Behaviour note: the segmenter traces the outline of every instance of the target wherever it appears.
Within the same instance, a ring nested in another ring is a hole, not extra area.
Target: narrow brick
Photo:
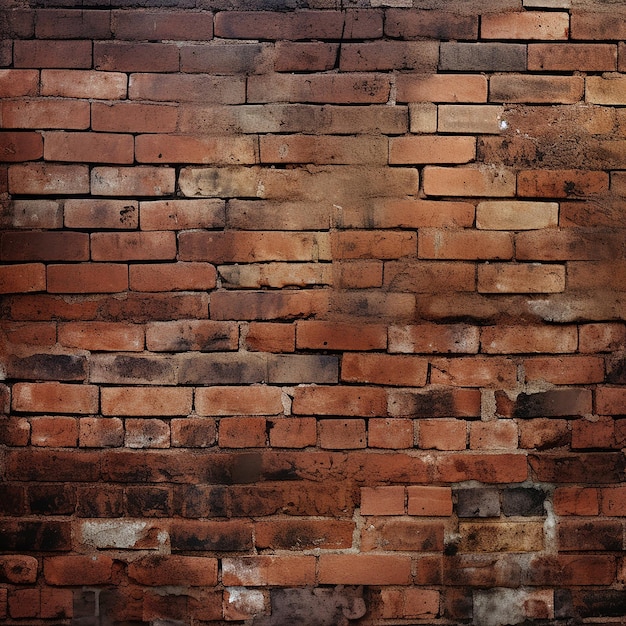
[[[579,43],[573,44],[563,43],[559,44],[530,44],[528,51],[528,71],[565,71],[608,72],[617,70],[617,47],[613,44],[583,44]]]
[[[17,383],[13,386],[12,401],[13,410],[40,413],[73,413],[86,414],[98,412],[99,391],[97,387],[92,385],[77,385],[53,382],[44,382],[40,383]]]
[[[484,43],[441,42],[440,47],[440,54],[439,69],[468,72],[517,72],[526,70],[526,48],[525,44],[509,43]],[[509,76],[504,77],[508,80]]]
[[[427,387],[423,389],[416,390],[394,389],[388,391],[387,398],[388,412],[390,416],[401,417],[426,418],[443,417],[475,417],[480,415],[480,393],[479,389],[463,388],[449,388]]]
[[[521,171],[518,175],[518,195],[522,197],[532,197],[565,198],[569,196],[584,196],[608,190],[609,183],[608,174],[600,171],[566,170]]]
[[[136,41],[146,40],[150,41],[161,40],[179,40],[186,41],[190,40],[207,41],[213,38],[213,13],[209,11],[180,11],[158,10],[158,8],[150,8],[146,10],[127,10],[123,9],[112,11],[111,16],[112,31],[116,39]],[[161,6],[168,7],[167,3],[152,3],[156,7]],[[122,2],[121,7],[125,6]]]
[[[476,228],[490,230],[530,230],[547,228],[557,226],[559,213],[559,206],[557,202],[512,201],[489,201],[479,202],[476,208]]]
[[[340,450],[366,448],[366,427],[365,420],[361,419],[344,419],[334,418],[332,419],[320,419],[318,423],[319,446],[323,449]]]
[[[132,135],[101,133],[89,133],[49,132],[45,134],[43,157],[49,161],[71,161],[102,163],[109,163],[132,164],[134,159],[134,144]]]
[[[231,557],[222,559],[222,576],[224,584],[230,586],[276,586],[295,587],[315,584],[315,568],[316,560],[314,556],[304,555],[285,556],[259,555],[261,556]]]
[[[239,329],[234,322],[221,322],[205,320],[190,320],[188,321],[154,322],[146,325],[146,346],[149,350],[158,352],[213,351],[236,350],[238,346]]]
[[[576,351],[578,340],[576,326],[562,326],[558,327],[546,326],[511,326],[501,325],[499,326],[487,326],[481,329],[481,351],[487,353],[568,353]]]
[[[157,260],[172,260],[176,255],[176,242],[175,233],[168,231],[153,231],[155,232],[121,233],[112,232],[102,233],[91,233],[91,256],[94,261],[107,261],[132,260],[136,261]]]
[[[152,586],[175,585],[182,585],[194,587],[214,586],[217,582],[218,559],[207,557],[185,556],[172,555],[143,557],[129,564],[128,573],[129,578],[143,585]]]
[[[58,342],[67,347],[95,351],[109,350],[114,351],[142,351],[144,343],[144,332],[142,326],[121,322],[73,322],[59,324],[58,331]]]
[[[451,168],[432,166],[427,166],[424,170],[424,192],[430,196],[485,196],[492,197],[496,196],[511,197],[515,195],[516,181],[513,172],[503,168],[498,169],[482,167],[476,168]]]
[[[174,370],[174,365],[171,360],[160,355],[147,355],[101,354],[91,356],[90,365],[90,381],[95,383],[132,385],[136,384],[157,385],[167,385],[176,383],[176,376]]]
[[[127,102],[91,102],[91,126],[94,131],[115,132],[122,133],[126,132],[139,133],[167,133],[175,131],[178,114],[176,105]]]
[[[526,458],[524,454],[500,453],[493,454],[483,453],[476,455],[466,455],[461,452],[440,457],[436,472],[439,480],[443,482],[458,482],[470,480],[476,480],[481,482],[497,484],[501,483],[524,482],[528,476],[528,468]]]
[[[216,285],[216,271],[213,265],[206,263],[175,263],[158,265],[144,264],[132,264],[129,269],[129,285],[131,290],[152,292],[167,291],[201,291],[213,289]]]
[[[65,231],[15,231],[2,233],[0,240],[0,259],[12,261],[84,261],[88,259],[88,250],[89,246],[88,235],[84,233]]]
[[[208,199],[204,200],[164,200],[140,202],[141,229],[146,231],[157,230],[181,230],[198,228],[210,229],[224,226],[225,218],[225,201],[216,199]]]
[[[398,584],[403,585],[408,584],[410,577],[410,557],[403,555],[389,555],[361,554],[357,555],[345,554],[322,554],[319,560],[319,583],[323,584],[370,585],[389,585]]]
[[[495,386],[515,386],[517,378],[517,368],[512,360],[488,357],[460,357],[458,358],[435,358],[431,360],[430,383],[437,385],[451,385],[465,387],[480,387],[487,388]]]
[[[366,71],[395,70],[410,70],[425,73],[436,71],[439,57],[439,47],[437,42],[422,41],[416,42],[382,40],[378,41],[359,43],[349,43],[342,45],[340,57],[340,70],[353,72]]]
[[[280,388],[263,386],[233,387],[214,386],[196,389],[195,404],[196,412],[200,415],[213,415],[217,416],[242,415],[278,415],[283,413],[283,408]]]
[[[610,11],[593,11],[582,8],[572,12],[571,25],[572,35],[572,39],[579,40],[623,40],[626,36],[626,29],[623,22],[623,8],[618,5]]]
[[[134,167],[115,167],[99,166],[93,168],[91,172],[91,193],[95,195],[112,196],[157,196],[168,195],[174,192],[175,180],[175,173],[173,169],[167,168],[146,166]]]
[[[86,194],[90,192],[89,173],[88,167],[83,165],[42,163],[15,164],[9,167],[9,191],[14,194],[37,195],[63,195]]]
[[[41,73],[41,95],[74,98],[91,98],[105,100],[118,100],[126,97],[127,85],[127,74],[116,72],[103,72],[84,70],[44,69]]]
[[[111,37],[110,17],[108,12],[89,11],[70,9],[42,8],[37,10],[36,14],[35,33],[36,37],[41,39],[56,38],[65,38],[72,39],[76,38],[105,39]]]
[[[464,74],[464,81],[460,81],[454,76],[439,74],[414,76],[409,74],[400,74],[397,78],[397,101],[402,102],[423,102],[427,103],[440,102],[457,102],[478,103],[487,102],[488,84],[486,77],[476,74]]]
[[[374,518],[361,530],[361,548],[363,552],[383,549],[387,551],[411,551],[416,552],[441,551],[443,547],[443,523],[436,521],[429,521],[417,519],[392,519],[384,518],[380,519]]]
[[[273,67],[276,72],[313,71],[325,71],[332,70],[335,66],[337,58],[338,44],[334,43],[320,42],[301,42],[277,41],[274,46],[275,54]]]
[[[24,264],[0,266],[0,293],[6,294],[11,293],[20,293],[42,291],[46,290],[46,278],[45,265],[38,263],[26,263]]]
[[[353,350],[361,350],[384,349],[387,342],[385,325],[379,324],[364,324],[334,323],[322,321],[304,320],[298,322],[296,326],[296,347],[300,349]]]
[[[92,65],[92,45],[90,40],[70,40],[64,41],[58,40],[54,41],[48,40],[31,40],[29,41],[16,41],[14,45],[14,67],[19,68],[53,68],[76,69],[89,69]]]
[[[389,138],[389,164],[456,164],[467,163],[475,159],[476,153],[476,146],[474,137],[456,136],[417,136],[415,137],[403,137]]]
[[[378,416],[386,414],[386,395],[384,389],[356,386],[352,387],[346,386],[302,386],[296,388],[292,408],[295,415],[308,415],[312,414],[323,415],[354,416]]]
[[[408,39],[419,39],[426,38],[452,40],[476,39],[478,35],[478,15],[464,15],[454,12],[391,8],[387,8],[385,15],[385,35],[395,38]]]
[[[146,43],[106,42],[94,41],[93,57],[94,69],[101,71],[134,72],[175,72],[179,70],[179,51],[177,45],[170,43]]]
[[[88,128],[90,123],[90,106],[88,102],[66,99],[62,101],[41,99],[21,99],[4,102],[2,106],[2,120],[4,128],[65,129],[84,130]]]
[[[341,366],[341,380],[349,382],[404,386],[425,386],[428,370],[427,360],[418,357],[406,356],[384,355],[361,353],[348,353],[343,356]]]
[[[489,102],[555,104],[574,104],[583,98],[585,87],[585,79],[578,76],[541,76],[537,75],[527,76],[517,74],[513,75],[495,75],[490,78],[490,87]]]
[[[385,262],[384,275],[384,285],[391,291],[422,293],[470,292],[475,290],[475,269],[473,264],[422,260],[417,261],[413,260],[406,261],[405,260]]]
[[[479,348],[479,331],[478,327],[462,324],[419,324],[417,325],[393,325],[389,327],[389,352],[410,353],[426,353],[430,354],[443,353],[477,353]]]
[[[220,76],[215,76],[203,74],[176,74],[142,73],[132,73],[129,79],[128,91],[129,99],[134,101],[145,100],[160,102],[206,102],[232,105],[245,103],[246,98],[244,77]]]
[[[51,293],[113,293],[126,291],[128,287],[128,267],[122,264],[104,263],[100,264],[90,263],[72,265],[67,264],[57,265],[47,265],[47,290]]]
[[[68,228],[84,229],[91,228],[124,229],[137,229],[139,221],[139,210],[138,203],[134,200],[86,199],[69,199],[64,202],[64,225]]]
[[[564,292],[566,282],[564,265],[552,265],[533,263],[512,265],[495,263],[487,265],[480,265],[478,269],[477,288],[480,293],[557,293]]]
[[[184,388],[154,387],[111,387],[102,389],[102,415],[153,416],[171,416],[186,415],[191,412],[192,400],[192,390]]]
[[[332,355],[277,355],[268,357],[267,366],[267,381],[274,384],[316,383],[333,383],[338,381],[339,376],[338,358]]]
[[[437,119],[437,128],[438,132],[453,133],[498,134],[502,129],[502,120],[504,113],[504,107],[489,105],[447,105],[443,104],[438,106]]]
[[[484,15],[481,22],[481,37],[485,39],[513,39],[536,40],[566,40],[569,35],[569,14],[565,12],[524,11],[501,14],[494,13]]]
[[[462,552],[537,552],[542,550],[544,542],[543,535],[543,524],[535,522],[507,522],[503,523],[481,521],[481,522],[461,522],[459,528],[462,538],[460,548]]]
[[[4,219],[0,218],[0,224],[17,229],[34,228],[57,229],[62,227],[63,223],[63,209],[61,201],[32,199],[25,200],[13,200]]]
[[[510,259],[513,255],[513,240],[510,233],[490,232],[466,229],[462,230],[436,229],[420,229],[419,234],[418,245],[419,257],[429,259],[459,259],[463,260],[484,259],[494,260],[501,259]]]
[[[215,44],[208,44],[204,41],[202,45],[184,45],[180,47],[180,68],[182,72],[197,72],[210,74],[243,75],[263,73],[269,71],[272,61],[272,49],[268,43],[242,43],[230,41],[226,44],[222,41]]]

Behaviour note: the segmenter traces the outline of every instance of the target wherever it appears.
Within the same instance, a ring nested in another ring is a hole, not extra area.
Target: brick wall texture
[[[0,314],[0,623],[9,626],[253,626],[625,624],[626,615],[626,58],[626,2],[618,0],[4,0],[0,12]]]

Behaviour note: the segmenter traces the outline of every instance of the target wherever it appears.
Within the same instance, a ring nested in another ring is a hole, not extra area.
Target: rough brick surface
[[[362,0],[345,4],[322,0],[8,0],[0,16],[0,623],[64,626],[240,624],[267,626],[426,624],[525,625],[618,624],[625,614],[624,519],[626,512],[626,254],[623,212],[626,193],[626,12],[620,3],[595,0]]]

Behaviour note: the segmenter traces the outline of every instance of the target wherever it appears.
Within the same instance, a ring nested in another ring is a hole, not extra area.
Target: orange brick
[[[291,416],[281,419],[268,420],[270,444],[272,447],[283,448],[303,448],[315,445],[317,440],[317,423],[316,419],[311,417],[296,418]]]
[[[333,69],[336,63],[338,46],[336,43],[316,42],[303,42],[277,41],[275,45],[275,51],[274,70],[278,72],[313,71],[327,71]]]
[[[626,326],[619,323],[591,323],[589,324],[581,324],[579,328],[579,340],[580,344],[579,348],[581,352],[588,353],[604,352],[617,350],[626,340]]]
[[[397,102],[474,102],[479,103],[487,101],[488,82],[486,76],[465,74],[460,82],[456,76],[441,74],[414,76],[410,74],[399,74],[397,78]]]
[[[578,340],[576,326],[562,326],[558,327],[546,326],[485,326],[481,331],[481,348],[483,352],[495,354],[496,353],[568,353],[576,351]]]
[[[480,202],[476,208],[476,228],[490,230],[528,230],[541,229],[558,225],[559,205],[555,202],[511,201],[490,201]]]
[[[48,584],[60,586],[108,584],[112,583],[113,561],[110,557],[100,554],[95,555],[71,555],[48,557],[43,560],[43,571],[45,579]]]
[[[144,344],[144,331],[142,326],[121,322],[72,322],[59,324],[58,339],[60,344],[67,347],[96,351],[142,351]]]
[[[41,73],[41,95],[74,98],[106,100],[117,100],[126,98],[127,84],[127,75],[119,72],[104,72],[76,69],[44,69]]]
[[[361,550],[365,552],[374,550],[395,551],[408,551],[419,552],[434,551],[441,552],[443,548],[443,539],[444,531],[443,522],[418,519],[386,518],[367,519],[367,523],[361,531]]]
[[[464,260],[483,259],[510,259],[513,255],[513,236],[509,233],[480,231],[471,229],[455,230],[433,229],[420,229],[418,243],[419,257],[431,259],[460,259]]]
[[[498,421],[480,422],[474,422],[470,424],[470,448],[474,450],[485,450],[514,449],[518,447],[518,431],[517,424],[510,420],[496,420]]]
[[[559,293],[565,291],[565,266],[561,265],[530,263],[514,265],[499,263],[478,266],[477,288],[480,293]]]
[[[554,510],[557,515],[568,515],[593,516],[599,514],[599,493],[596,488],[578,487],[560,487],[555,490],[553,499]],[[603,492],[608,490],[601,490]]]
[[[411,574],[411,560],[409,556],[402,555],[346,554],[322,554],[319,559],[319,584],[366,585],[405,585],[410,582]]]
[[[344,231],[331,234],[332,259],[354,259],[365,258],[392,259],[415,255],[417,251],[417,238],[415,233],[376,231]]]
[[[452,491],[450,487],[425,486],[416,486],[412,485],[407,487],[408,502],[407,511],[409,515],[424,516],[450,516],[453,510],[452,495]]]
[[[418,425],[419,430],[418,439],[418,444],[420,449],[453,450],[465,450],[467,446],[467,425],[464,420],[444,419],[430,419],[419,420]]]
[[[528,48],[528,71],[581,71],[585,72],[608,71],[615,71],[617,67],[617,47],[613,44],[590,44],[578,43],[574,44],[561,43],[557,44],[530,44]]]
[[[485,39],[563,40],[569,37],[569,14],[565,12],[524,11],[526,12],[496,13],[490,13],[483,16],[481,22],[481,37]]]
[[[266,447],[267,432],[266,419],[262,417],[227,417],[220,420],[219,424],[218,439],[220,448],[247,448]]]
[[[414,588],[400,589],[385,588],[381,590],[381,598],[384,605],[382,611],[382,617],[388,619],[400,618],[427,619],[435,618],[440,612],[440,592],[435,590]]]
[[[608,191],[609,181],[608,174],[604,172],[572,170],[542,170],[540,171],[523,171],[518,174],[518,195],[522,197],[534,197],[565,198],[569,196],[582,196]]]
[[[447,359],[437,358],[431,360],[431,366],[430,383],[436,385],[451,385],[465,387],[514,387],[517,380],[517,366],[512,360],[498,357],[475,357],[451,358]]]
[[[496,483],[522,482],[528,478],[528,466],[525,454],[491,454],[485,453],[468,455],[466,454],[459,453],[442,456],[438,460],[436,473],[437,479],[443,482],[460,482],[470,480],[475,480],[485,483]]]
[[[390,261],[385,264],[384,273],[384,284],[390,291],[424,293],[459,292],[475,292],[475,266],[470,263],[461,263],[421,260],[395,261]]]
[[[46,288],[46,276],[45,265],[38,263],[27,263],[25,264],[0,266],[0,292],[5,294],[44,291]]]
[[[257,386],[237,387],[215,386],[196,389],[195,402],[196,412],[200,415],[218,416],[239,415],[276,415],[283,414],[282,396],[280,388],[273,387]]]
[[[27,96],[34,96],[38,95],[39,85],[39,71],[34,69],[0,69],[0,97],[5,98]]]
[[[315,570],[316,560],[314,556],[303,555],[293,556],[282,556],[260,555],[262,556],[231,557],[222,559],[222,581],[225,586],[278,586],[295,587],[315,584]]]
[[[476,143],[474,137],[458,136],[423,136],[389,138],[389,164],[430,164],[439,163],[444,164],[467,163],[475,159],[476,153]]]
[[[341,369],[341,380],[350,382],[405,386],[425,386],[428,370],[428,363],[426,359],[409,356],[400,356],[359,353],[350,353],[343,355]]]
[[[503,127],[502,120],[504,113],[504,108],[500,106],[488,105],[439,105],[437,109],[437,130],[442,133],[499,134]]]
[[[106,196],[157,196],[170,194],[174,192],[175,180],[175,173],[173,169],[147,166],[133,167],[115,167],[99,166],[92,169],[91,176],[91,193]]]
[[[45,133],[43,156],[48,161],[70,161],[101,163],[110,163],[131,164],[134,160],[134,147],[132,135],[126,134],[75,132],[53,132]]]
[[[191,412],[192,400],[192,390],[188,388],[150,387],[110,387],[102,389],[102,415],[155,416],[169,416],[186,415]]]
[[[203,352],[222,351],[230,351],[238,349],[239,329],[235,323],[204,320],[191,320],[189,321],[154,322],[146,325],[146,346],[148,350],[159,352],[183,352],[191,350]]]
[[[244,104],[246,97],[245,84],[245,76],[213,76],[204,74],[142,73],[132,73],[129,80],[128,95],[130,100],[137,101],[172,102],[172,103],[189,102],[232,104]]]
[[[439,56],[439,51],[437,43],[433,41],[398,41],[380,40],[360,43],[346,43],[341,47],[340,70],[351,72],[389,70],[412,70],[418,72],[427,73],[436,72]]]
[[[451,168],[432,166],[427,166],[424,170],[424,191],[426,195],[439,196],[485,196],[490,197],[497,196],[510,197],[515,196],[516,182],[514,173],[503,168],[498,169],[485,167],[471,168]]]
[[[78,440],[78,420],[72,417],[45,417],[33,418],[31,421],[31,444],[34,446],[47,447],[76,447]]]
[[[91,126],[94,131],[104,132],[161,133],[172,132],[176,129],[177,117],[177,109],[176,105],[160,104],[126,102],[92,102],[91,107]]]
[[[146,231],[161,230],[182,230],[196,228],[203,228],[210,229],[224,226],[225,220],[225,201],[216,199],[205,199],[201,200],[168,200],[140,202],[141,222],[141,229]]]
[[[354,261],[340,261],[334,264],[333,269],[333,285],[338,288],[343,289],[363,289],[381,287],[383,279],[383,263],[380,261],[370,260],[361,261],[358,260]]]
[[[64,225],[68,228],[137,229],[139,221],[138,203],[132,200],[90,199],[69,199],[64,202]]]
[[[9,167],[9,191],[14,194],[39,195],[69,195],[89,193],[90,188],[88,167],[83,165],[38,163],[15,164]]]
[[[40,133],[24,131],[7,131],[5,132],[0,132],[0,156],[4,162],[13,162],[32,161],[40,159],[43,155],[43,139]]]
[[[573,104],[580,101],[583,97],[585,89],[584,79],[579,76],[551,76],[502,74],[491,76],[490,85],[489,102],[548,104]]]
[[[427,354],[448,353],[477,353],[479,349],[479,327],[463,324],[427,324],[412,325],[393,325],[389,327],[389,352],[406,353],[423,353]]]
[[[124,426],[125,430],[124,439],[124,445],[128,448],[138,449],[159,448],[170,448],[170,425],[163,420],[151,418],[152,419],[126,419]]]
[[[294,352],[295,348],[295,341],[296,327],[292,324],[279,324],[268,322],[254,322],[249,324],[245,337],[246,349],[254,351],[277,353],[284,352]]]
[[[601,383],[604,379],[604,361],[601,357],[585,356],[561,356],[557,357],[536,357],[528,359],[524,359],[523,364],[526,382],[543,381],[558,385],[568,385]]]
[[[97,386],[89,385],[78,385],[53,382],[43,382],[41,383],[17,383],[13,386],[12,401],[12,406],[15,411],[23,411],[37,413],[72,413],[85,414],[94,413],[98,411],[99,391]]]
[[[207,557],[165,555],[143,557],[130,563],[128,567],[128,577],[143,585],[153,586],[180,585],[196,587],[213,586],[217,583],[218,567],[218,559]]]
[[[620,486],[618,487],[609,487],[600,489],[601,514],[615,517],[624,516],[626,513],[626,488]],[[595,502],[597,507],[597,496],[594,490],[589,489],[589,491],[593,491],[596,498]]]
[[[544,450],[554,448],[559,448],[570,444],[571,438],[571,433],[567,421],[551,418],[538,418],[540,419],[521,420],[519,424],[520,434],[520,440],[519,444],[520,448]]]
[[[403,449],[412,448],[414,439],[413,424],[412,420],[408,419],[388,418],[371,418],[368,422],[368,447],[372,448],[393,449]]]
[[[122,292],[128,290],[128,266],[122,264],[104,263],[100,264],[94,263],[78,264],[48,265],[47,272],[47,290],[51,293],[109,293]]]
[[[362,416],[382,416],[386,414],[386,394],[384,389],[380,388],[352,386],[300,386],[295,389],[292,411],[295,415],[315,415]]]
[[[366,429],[365,420],[359,419],[323,419],[318,421],[319,444],[320,448],[337,450],[366,448]]]
[[[622,415],[626,413],[626,388],[614,387],[598,387],[596,390],[596,413],[602,415]]]
[[[105,261],[128,260],[142,261],[151,260],[170,260],[176,257],[176,237],[173,231],[152,231],[150,232],[137,232],[119,233],[115,232],[91,233],[91,256],[94,261]]]
[[[302,349],[353,350],[368,350],[385,349],[387,344],[386,327],[382,324],[364,324],[336,323],[320,321],[299,321],[296,325],[296,347]]]
[[[174,135],[152,134],[148,135],[140,135],[135,138],[135,157],[138,163],[208,163],[214,165],[253,164],[258,161],[255,141],[252,136],[230,137],[205,137]]]
[[[150,265],[146,264],[134,264],[130,266],[129,271],[130,290],[154,292],[159,291],[201,291],[213,289],[216,285],[216,270],[213,265],[206,263],[183,263]]]
[[[88,417],[80,419],[79,432],[79,443],[80,447],[106,448],[109,447],[121,447],[124,443],[124,424],[121,419],[114,417],[109,418]]]

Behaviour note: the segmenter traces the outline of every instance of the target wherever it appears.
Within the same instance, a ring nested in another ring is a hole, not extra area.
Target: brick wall
[[[626,45],[626,3],[582,0],[275,0],[5,0],[0,16],[0,185],[3,231],[0,241],[1,343],[0,426],[0,622],[12,626],[200,626],[214,624],[337,626],[344,624],[622,624],[626,611],[625,570],[626,316]]]

